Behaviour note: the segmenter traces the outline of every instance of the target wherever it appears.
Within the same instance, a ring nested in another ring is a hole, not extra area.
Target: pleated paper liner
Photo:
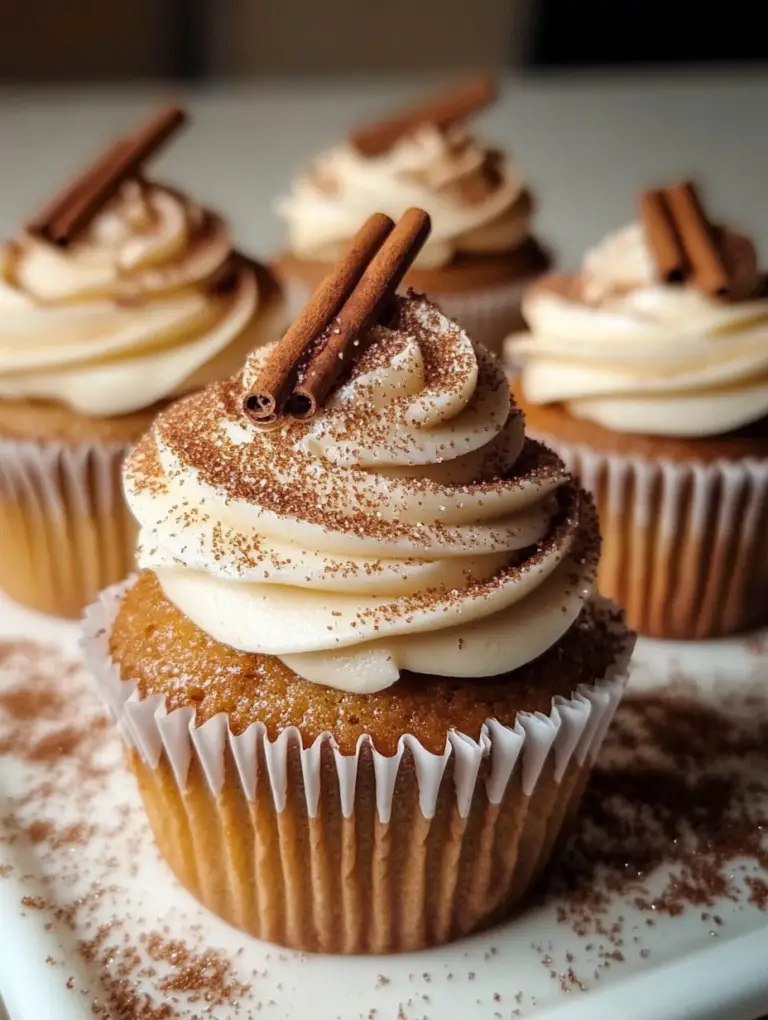
[[[43,444],[24,440],[0,439],[0,587],[19,603],[43,612],[70,618],[80,617],[84,607],[94,600],[101,589],[124,578],[133,568],[136,527],[123,502],[120,468],[127,448],[122,444],[81,443],[71,446],[54,440]]]
[[[768,621],[768,461],[752,458],[730,461],[654,461],[618,453],[605,453],[546,434],[533,434],[557,451],[568,468],[595,497],[604,541],[597,582],[601,593],[626,609],[628,626],[647,636],[674,639],[705,639],[739,633]]]
[[[335,953],[383,953],[412,950],[451,941],[508,914],[537,880],[575,806],[623,690],[632,640],[608,674],[568,699],[555,698],[550,715],[520,713],[513,729],[489,719],[478,741],[452,731],[442,754],[432,754],[413,735],[402,736],[395,756],[383,756],[364,735],[351,756],[341,754],[328,733],[304,749],[298,729],[287,729],[271,742],[260,723],[235,736],[223,712],[196,728],[192,707],[167,712],[162,695],[139,700],[132,679],[123,677],[109,656],[109,633],[128,583],[107,590],[86,613],[84,647],[87,662],[122,733],[159,848],[181,882],[212,911],[254,936],[301,950]]]

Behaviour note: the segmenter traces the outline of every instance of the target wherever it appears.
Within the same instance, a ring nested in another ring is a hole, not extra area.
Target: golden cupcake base
[[[472,680],[409,675],[387,690],[361,695],[306,682],[273,657],[239,652],[211,639],[166,600],[152,573],[146,573],[101,595],[85,616],[85,658],[128,744],[128,754],[160,852],[182,884],[210,910],[253,936],[299,950],[343,954],[407,952],[452,941],[508,916],[530,893],[569,827],[590,770],[622,694],[633,640],[614,608],[600,601],[585,608],[581,622],[538,660],[505,677]]]
[[[47,483],[27,485],[23,491],[4,491],[0,500],[0,587],[18,603],[42,612],[68,618],[78,618],[84,606],[93,600],[100,590],[126,576],[132,570],[136,538],[136,525],[122,502],[120,471],[124,450],[98,452],[99,467],[89,471],[87,466],[79,479],[63,468],[51,471]],[[88,475],[97,473],[105,476],[97,482]]]
[[[120,470],[128,446],[147,428],[158,408],[112,418],[89,418],[60,405],[46,402],[0,400],[0,587],[17,602],[42,612],[76,619],[103,588],[124,578],[133,568],[136,526],[124,503]]]
[[[625,608],[630,624],[641,633],[652,637],[683,640],[723,637],[751,629],[768,621],[768,485],[759,485],[748,464],[722,474],[719,469],[688,471],[682,467],[651,470],[652,480],[644,497],[636,469],[627,472],[623,488],[612,483],[612,469],[597,470],[595,493],[603,535],[603,551],[597,581],[599,589]],[[578,474],[583,455],[565,458]],[[635,508],[643,503],[642,523]]]
[[[536,407],[518,399],[524,411],[529,433],[555,450],[582,485],[594,494],[604,543],[596,582],[601,593],[625,609],[629,626],[646,636],[677,640],[717,638],[749,630],[768,622],[768,438],[741,436],[689,440],[619,434],[573,417],[561,406]]]

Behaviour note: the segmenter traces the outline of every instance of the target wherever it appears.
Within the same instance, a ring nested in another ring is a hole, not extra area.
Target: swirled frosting
[[[208,635],[239,650],[274,655],[305,679],[341,689],[368,692],[391,686],[403,670],[446,676],[474,677],[504,674],[544,653],[574,623],[591,591],[599,542],[593,513],[552,452],[524,437],[522,417],[512,401],[501,365],[424,298],[400,298],[391,324],[375,327],[374,341],[353,372],[315,419],[260,432],[242,413],[242,401],[263,360],[254,354],[239,378],[214,385],[162,413],[126,465],[126,496],[141,526],[139,565],[155,570],[166,596]]]
[[[721,248],[733,282],[730,300],[708,297],[689,285],[661,281],[641,225],[632,225],[613,234],[586,256],[579,277],[547,276],[527,292],[522,308],[531,333],[509,339],[507,350],[512,361],[521,368],[522,393],[530,403],[563,402],[571,413],[617,431],[676,437],[700,437],[727,433],[768,415],[768,303],[752,242],[728,230],[721,230]]]
[[[326,261],[337,259],[363,219],[375,212],[384,212],[397,220],[408,207],[425,208],[432,220],[432,234],[414,264],[417,269],[445,266],[460,254],[494,254],[518,248],[528,237],[534,202],[519,173],[499,152],[487,149],[460,124],[445,132],[427,124],[398,142],[389,152],[375,158],[362,155],[348,142],[320,155],[311,167],[296,182],[292,193],[279,204],[279,212],[287,222],[290,252],[298,257]]]
[[[275,314],[256,315],[261,301],[254,267],[233,251],[227,228],[220,218],[165,187],[130,180],[77,240],[64,249],[27,233],[0,249],[0,397],[54,399],[90,416],[110,416],[135,411],[233,373],[251,348],[277,336]]]

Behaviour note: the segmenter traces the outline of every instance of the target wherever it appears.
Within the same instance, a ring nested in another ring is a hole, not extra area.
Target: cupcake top
[[[507,341],[507,353],[520,370],[522,394],[531,404],[564,403],[571,414],[620,432],[673,437],[704,437],[728,433],[762,420],[768,413],[768,299],[754,246],[747,237],[709,222],[692,185],[686,184],[641,196],[641,220],[612,234],[586,255],[578,275],[551,274],[532,286],[524,298],[523,311],[531,332]]]
[[[272,352],[254,351],[238,377],[215,384],[165,410],[125,464],[126,497],[141,526],[139,564],[154,571],[167,598],[211,638],[236,649],[275,656],[303,679],[362,694],[395,684],[403,671],[454,677],[486,677],[511,672],[545,652],[576,622],[592,590],[599,547],[595,513],[551,451],[527,438],[499,362],[422,296],[411,294],[387,302],[388,314],[353,340],[363,350],[347,375],[310,417],[277,420],[262,429],[242,411]],[[335,332],[347,328],[341,315]]]
[[[287,222],[290,253],[302,259],[332,262],[338,257],[364,217],[380,210],[397,219],[410,205],[429,211],[433,230],[413,266],[420,269],[444,267],[463,255],[495,255],[519,248],[528,238],[535,203],[519,171],[500,153],[473,136],[463,119],[492,98],[492,86],[485,81],[458,88],[433,102],[389,120],[352,133],[349,139],[320,155],[295,182],[291,194],[279,202],[279,213]]]
[[[275,315],[256,315],[275,301],[266,272],[234,251],[228,229],[220,217],[169,188],[137,176],[134,172],[116,182],[101,202],[97,193],[90,213],[69,233],[54,237],[56,217],[44,217],[0,249],[0,397],[52,400],[90,416],[125,415],[232,373],[250,348],[276,335]],[[100,180],[92,176],[90,187],[95,194]]]

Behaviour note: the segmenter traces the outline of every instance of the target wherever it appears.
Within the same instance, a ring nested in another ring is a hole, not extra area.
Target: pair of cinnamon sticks
[[[721,254],[716,229],[709,220],[693,183],[686,182],[664,189],[643,191],[640,196],[640,210],[646,237],[655,257],[660,275],[665,282],[688,282],[709,296],[728,296],[731,284],[730,274]]]
[[[80,174],[35,216],[25,225],[28,231],[58,245],[67,245],[87,226],[104,206],[117,192],[124,181],[138,173],[144,163],[162,147],[186,122],[186,114],[178,106],[167,106],[162,108],[130,137],[118,140],[86,170]]]
[[[272,424],[284,414],[300,420],[312,418],[340,378],[364,352],[371,340],[370,327],[385,314],[399,286],[429,235],[430,221],[428,214],[421,209],[409,209],[396,224],[387,216],[378,212],[369,218],[355,236],[344,258],[322,283],[271,355],[244,401],[244,410],[254,422],[263,426]]]

